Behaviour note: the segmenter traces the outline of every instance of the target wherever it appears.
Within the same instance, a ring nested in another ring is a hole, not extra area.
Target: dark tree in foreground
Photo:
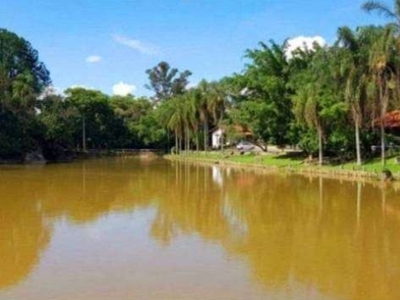
[[[0,29],[0,134],[0,158],[20,158],[28,151],[37,147],[40,139],[40,125],[35,116],[35,110],[38,96],[51,81],[48,71],[43,63],[39,61],[38,51],[34,49],[28,41],[5,29]]]

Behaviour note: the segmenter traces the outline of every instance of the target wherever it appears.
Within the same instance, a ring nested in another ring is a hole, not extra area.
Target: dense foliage
[[[358,164],[362,164],[362,159],[380,153],[385,163],[385,151],[379,151],[396,142],[396,128],[387,128],[384,121],[387,112],[400,108],[400,51],[399,20],[400,2],[396,1],[393,10],[378,2],[368,1],[362,7],[368,12],[377,12],[389,18],[390,23],[384,26],[366,26],[353,29],[342,27],[338,29],[337,41],[332,45],[297,48],[294,52],[289,52],[287,42],[280,44],[274,42],[260,43],[258,48],[246,51],[247,62],[243,71],[214,82],[201,81],[196,87],[188,88],[190,71],[181,72],[164,61],[146,71],[149,78],[148,88],[154,92],[153,97],[109,96],[99,91],[80,88],[69,88],[61,95],[49,92],[50,78],[48,71],[29,42],[6,30],[0,30],[0,159],[22,159],[26,153],[40,149],[50,158],[55,158],[70,150],[130,148],[153,148],[176,151],[210,149],[210,134],[214,128],[221,128],[225,133],[222,145],[249,138],[266,150],[268,145],[300,147],[307,154],[318,154],[320,164],[326,156],[344,159],[356,159]]]

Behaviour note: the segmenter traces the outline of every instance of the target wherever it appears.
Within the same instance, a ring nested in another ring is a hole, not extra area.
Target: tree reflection
[[[158,212],[154,225],[160,234],[152,233],[155,238],[168,244],[174,236],[181,234],[196,234],[207,240],[215,241],[223,245],[229,253],[245,257],[251,267],[254,279],[268,289],[287,289],[293,280],[332,296],[348,299],[400,299],[400,292],[393,283],[400,280],[400,262],[397,254],[400,250],[400,241],[396,236],[400,229],[400,205],[393,199],[388,207],[388,200],[384,194],[380,195],[381,191],[369,185],[354,184],[345,181],[340,184],[334,180],[321,178],[308,180],[302,176],[272,175],[258,175],[253,172],[239,171],[233,172],[229,177],[225,171],[222,180],[213,181],[212,169],[175,165],[175,174],[170,193],[161,198],[157,206]],[[389,207],[398,214],[393,218],[384,221],[384,216],[380,212]]]
[[[59,220],[65,219],[75,224],[93,222],[102,217],[113,213],[130,212],[137,208],[151,205],[151,201],[160,191],[160,187],[165,188],[153,179],[165,174],[158,167],[142,166],[139,161],[134,164],[127,164],[113,160],[100,160],[64,165],[51,165],[44,168],[27,169],[23,167],[10,168],[10,170],[0,169],[3,180],[0,185],[0,193],[2,200],[0,207],[0,288],[4,288],[18,283],[25,279],[39,261],[42,251],[46,248],[50,241],[53,224]]]
[[[34,181],[22,181],[17,177],[4,177],[0,186],[0,194],[2,198],[0,209],[0,288],[5,288],[13,286],[26,278],[29,273],[36,265],[39,261],[42,251],[46,248],[49,243],[51,231],[51,226],[47,224],[43,216],[38,195],[36,193],[35,189],[37,185]]]
[[[136,209],[150,207],[156,211],[149,232],[150,236],[166,247],[174,241],[175,237],[192,235],[221,246],[229,254],[246,262],[250,268],[253,280],[269,290],[279,290],[296,289],[295,282],[327,295],[347,299],[400,299],[400,291],[396,288],[400,278],[400,238],[400,202],[396,201],[399,193],[390,187],[378,189],[372,185],[327,179],[279,174],[266,174],[241,170],[228,170],[217,166],[213,168],[184,163],[154,162],[147,164],[110,160],[103,160],[78,164],[50,166],[38,171],[21,174],[10,173],[0,186],[0,194],[6,196],[0,208],[0,258],[2,265],[0,276],[0,287],[10,286],[24,279],[38,262],[41,253],[49,243],[52,225],[61,219],[77,224],[92,222],[110,214],[132,212]]]
[[[123,161],[107,160],[95,161],[87,161],[80,164],[74,164],[62,167],[62,171],[57,175],[47,179],[44,198],[42,202],[43,208],[47,215],[57,218],[64,217],[77,224],[93,222],[102,217],[114,213],[131,212],[138,208],[143,208],[151,205],[151,201],[161,193],[164,172],[155,166],[149,166],[138,161],[132,164],[127,164]]]
[[[198,234],[203,238],[209,240],[219,240],[224,239],[228,228],[228,224],[224,216],[220,199],[220,193],[219,189],[212,180],[212,172],[210,168],[194,167],[187,164],[173,164],[172,167],[176,173],[167,177],[167,182],[166,187],[169,193],[165,193],[157,199],[157,214],[151,232],[152,236],[163,244],[168,244],[172,238],[180,234]]]

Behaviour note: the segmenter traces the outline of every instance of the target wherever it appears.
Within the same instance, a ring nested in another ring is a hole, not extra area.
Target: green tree
[[[338,60],[337,49],[317,46],[314,50],[315,52],[309,65],[305,70],[297,74],[293,77],[291,86],[295,88],[295,93],[293,96],[294,112],[298,121],[306,125],[311,129],[317,131],[318,141],[318,150],[319,164],[323,164],[323,142],[326,138],[330,128],[339,123],[343,123],[343,117],[346,112],[346,106],[339,93],[340,85],[340,81],[338,77],[336,64]]]
[[[379,1],[367,1],[362,6],[363,9],[368,12],[375,12],[393,21],[385,27],[384,31],[381,36],[377,38],[371,50],[370,60],[369,64],[374,77],[374,81],[378,87],[378,103],[380,111],[381,154],[382,165],[385,166],[386,162],[385,157],[385,149],[386,145],[385,136],[385,130],[383,122],[389,103],[390,90],[394,90],[397,85],[397,92],[399,92],[399,85],[396,76],[400,75],[395,73],[399,71],[399,64],[397,58],[397,66],[393,62],[393,53],[400,51],[400,42],[398,34],[400,27],[400,0],[395,0],[393,8]]]
[[[188,103],[194,107],[194,111],[192,111],[192,115],[196,115],[195,116],[197,123],[203,123],[203,143],[204,149],[206,152],[209,148],[209,138],[210,125],[220,126],[220,125],[225,113],[226,104],[226,100],[227,96],[221,84],[221,83],[215,81],[209,82],[203,79],[192,91],[192,102]]]
[[[165,130],[158,120],[158,110],[153,109],[153,103],[148,99],[143,97],[141,98],[136,98],[130,95],[128,96],[115,96],[111,97],[110,102],[117,117],[121,118],[129,132],[129,136],[127,136],[128,141],[126,143],[127,146],[135,148],[152,148],[156,147],[160,148],[164,148],[167,143],[166,131]]]
[[[5,29],[0,29],[0,63],[2,79],[8,79],[10,84],[18,75],[28,73],[32,75],[34,81],[33,86],[34,90],[38,93],[51,83],[49,72],[44,65],[39,59],[38,51],[34,49],[28,41]],[[4,92],[4,88],[3,86],[2,92]],[[2,82],[8,82],[6,80]]]
[[[395,75],[393,65],[391,64],[396,48],[393,29],[395,29],[391,26],[386,26],[383,31],[382,34],[375,42],[372,46],[370,54],[369,65],[373,77],[373,81],[376,85],[378,89],[377,95],[379,111],[381,140],[381,155],[382,165],[385,166],[386,162],[385,153],[386,145],[384,121],[385,115],[386,115],[389,103],[391,91],[395,88]]]
[[[90,141],[90,146],[96,148],[114,148],[123,145],[124,137],[126,134],[126,127],[124,127],[123,121],[116,116],[110,104],[109,97],[99,91],[80,88],[72,88],[66,90],[66,101],[79,112],[80,118],[79,122],[81,126],[76,126],[76,128],[81,127],[81,134],[76,135],[76,143],[78,143],[78,138],[80,135],[81,145],[83,150],[87,150],[87,142]]]
[[[71,105],[71,103],[65,100],[63,96],[55,94],[48,94],[40,102],[40,113],[38,117],[40,121],[45,127],[44,134],[44,147],[43,151],[47,158],[56,159],[63,156],[65,151],[71,150],[75,149],[74,138],[76,131],[76,125],[79,121],[80,115],[77,109]]]
[[[190,77],[192,73],[190,71],[186,70],[180,73],[178,69],[169,67],[171,66],[166,62],[162,61],[156,66],[151,69],[148,69],[146,72],[149,78],[149,84],[145,86],[151,90],[155,91],[154,101],[161,101],[169,99],[174,96],[184,93],[187,86],[189,82],[187,77]]]
[[[380,35],[381,31],[376,27],[369,26],[358,28],[354,33],[349,27],[341,27],[338,31],[338,43],[341,43],[343,47],[339,48],[342,50],[341,65],[342,73],[344,77],[344,81],[345,91],[344,96],[350,110],[353,123],[355,127],[355,136],[356,160],[358,165],[362,165],[361,142],[360,132],[364,124],[364,119],[367,118],[373,104],[368,93],[369,82],[371,79],[371,73],[369,67],[370,50],[372,45]]]
[[[36,118],[36,99],[46,86],[51,83],[49,73],[43,63],[39,60],[38,53],[31,45],[28,41],[5,29],[0,29],[0,139],[0,158],[19,158],[23,157],[25,153],[36,148],[40,147],[41,131],[41,127]]]
[[[366,1],[366,2],[362,4],[362,9],[368,12],[376,12],[380,15],[382,15],[389,19],[394,21],[394,25],[399,29],[400,29],[400,2],[399,0],[395,0],[394,2],[394,6],[395,7],[391,8],[387,5],[386,4],[379,1]]]
[[[168,101],[164,102],[160,105],[158,109],[160,112],[159,117],[160,115],[160,123],[166,128],[174,133],[175,141],[175,152],[180,154],[181,148],[181,142],[183,135],[182,129],[183,125],[183,107],[181,99],[177,97],[173,97]]]
[[[272,41],[269,46],[260,42],[260,49],[248,50],[245,56],[250,60],[246,67],[245,71],[241,76],[236,76],[237,84],[241,85],[240,92],[240,96],[236,98],[240,101],[236,105],[239,115],[242,107],[250,108],[261,118],[258,122],[250,119],[248,124],[241,124],[249,126],[255,135],[264,143],[273,143],[279,146],[289,143],[289,139],[288,135],[293,118],[291,96],[292,92],[288,87],[290,72],[289,63],[286,56],[285,50],[286,44],[278,45]],[[253,104],[248,105],[241,102],[251,101]],[[243,121],[248,118],[244,116],[239,118]]]

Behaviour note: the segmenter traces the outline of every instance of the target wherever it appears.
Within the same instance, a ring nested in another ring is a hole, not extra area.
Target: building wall
[[[221,145],[221,137],[223,133],[224,132],[220,129],[217,130],[212,133],[212,148],[219,148]]]

